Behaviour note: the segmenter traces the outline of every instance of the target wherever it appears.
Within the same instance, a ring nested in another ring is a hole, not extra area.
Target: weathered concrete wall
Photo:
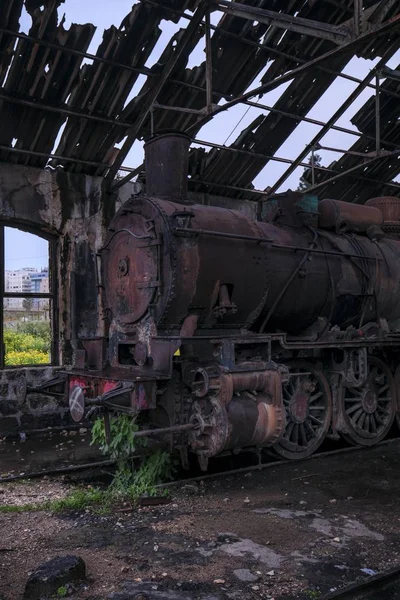
[[[102,334],[103,322],[99,317],[96,281],[95,254],[102,245],[106,228],[106,213],[114,214],[113,199],[103,200],[102,179],[83,176],[74,176],[61,172],[46,171],[20,166],[0,163],[0,219],[4,224],[29,229],[33,232],[50,234],[56,241],[56,274],[58,285],[56,321],[59,334],[59,364],[71,364],[74,350],[79,346],[78,336],[93,337]],[[23,407],[17,406],[15,399],[15,381],[22,369],[5,369],[1,374],[0,403],[0,432],[9,432],[17,428],[34,428],[66,423],[69,419],[66,406],[42,394],[30,394]],[[39,384],[53,377],[54,369],[37,367],[22,370],[26,373],[29,385]]]
[[[80,340],[104,336],[104,324],[97,284],[96,254],[103,244],[107,226],[116,209],[132,195],[140,191],[140,185],[128,183],[119,190],[117,195],[104,194],[103,179],[79,175],[73,175],[59,171],[43,170],[0,162],[0,220],[5,224],[51,235],[56,241],[56,252],[55,261],[58,286],[56,323],[59,336],[59,365],[72,365],[74,351],[81,348]],[[23,407],[17,406],[15,400],[15,382],[21,371],[26,371],[29,385],[39,384],[53,377],[55,369],[38,367],[26,369],[8,369],[0,373],[0,434],[18,428],[34,428],[66,423],[69,419],[66,406],[42,394],[31,394]],[[189,193],[189,197],[193,202],[237,209],[256,219],[257,203],[240,201],[223,197]]]

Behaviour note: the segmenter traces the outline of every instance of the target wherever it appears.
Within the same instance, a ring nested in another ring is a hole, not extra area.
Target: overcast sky
[[[72,22],[79,23],[93,22],[97,29],[88,51],[94,54],[101,40],[104,29],[113,24],[117,27],[132,8],[132,0],[87,0],[66,0],[59,8],[60,19],[65,12],[66,20],[65,25],[67,29]],[[220,113],[200,131],[197,138],[221,144],[229,144],[263,111],[242,105],[238,105],[227,111]],[[33,236],[9,228],[7,237],[6,268],[19,268],[23,266],[44,266],[46,262],[44,249],[48,243]],[[358,85],[339,77],[307,115],[320,121],[327,121],[334,113],[343,101]],[[302,122],[278,150],[277,156],[288,158],[295,158],[305,145],[318,131],[319,127]],[[187,21],[182,19],[177,25],[166,20],[161,23],[162,34],[146,65],[150,67],[156,62],[168,41],[177,30],[187,25]],[[271,160],[253,182],[255,188],[262,189],[273,184],[286,169],[288,165]],[[348,149],[355,141],[357,137],[331,130],[323,139],[323,145],[344,149]],[[355,131],[350,119],[374,92],[366,89],[336,124]],[[353,58],[343,72],[362,79],[379,59],[372,61]],[[124,162],[124,166],[137,167],[143,160],[143,144],[137,141]],[[188,66],[192,67],[204,61],[204,44],[202,40],[190,57]],[[261,103],[272,106],[289,84],[288,83],[263,96]],[[299,168],[287,180],[281,189],[296,188],[304,168]],[[322,151],[322,164],[327,165],[332,161],[340,158],[340,154]],[[32,21],[25,11],[21,21],[21,30],[27,34]],[[136,95],[145,80],[145,76],[140,76],[127,101]],[[397,68],[400,58],[400,52],[388,64],[393,68]],[[213,12],[212,22],[217,23],[222,13]],[[264,72],[251,84],[250,89],[258,85]],[[241,118],[240,126],[231,135]]]

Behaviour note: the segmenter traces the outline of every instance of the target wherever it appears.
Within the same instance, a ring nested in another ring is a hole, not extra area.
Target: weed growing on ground
[[[68,594],[68,590],[66,586],[61,586],[57,589],[56,596],[58,598],[65,598]]]
[[[21,505],[0,505],[0,512],[5,513],[25,512],[37,510],[38,509],[38,505],[28,504],[23,504]]]
[[[321,592],[318,590],[306,590],[305,593],[306,597],[311,600],[315,600],[321,597]]]
[[[147,442],[146,438],[135,438],[135,433],[139,428],[134,419],[124,415],[110,417],[110,424],[111,440],[107,439],[105,427],[103,419],[97,419],[92,428],[92,444],[98,444],[102,453],[111,455],[113,459],[117,461],[117,468],[112,482],[106,494],[111,501],[126,499],[135,502],[142,496],[154,496],[158,493],[156,485],[172,477],[172,465],[169,453],[158,450],[144,457],[138,469],[134,470],[132,456],[137,449],[145,447]]]
[[[97,488],[90,488],[88,489],[76,489],[66,497],[58,500],[53,501],[48,504],[48,508],[54,512],[59,512],[63,510],[83,510],[90,506],[98,505],[103,503],[105,499],[105,492]]]
[[[143,457],[139,466],[135,471],[133,462],[131,457],[139,447],[143,448],[147,444],[144,438],[135,438],[135,432],[139,430],[135,420],[125,415],[115,416],[110,418],[111,440],[107,439],[104,422],[101,418],[97,419],[92,428],[92,444],[97,444],[103,454],[111,456],[117,463],[117,468],[110,486],[105,490],[91,487],[87,488],[78,488],[64,498],[35,505],[30,504],[20,505],[0,505],[0,512],[21,512],[37,510],[49,510],[53,512],[59,512],[67,510],[74,510],[81,511],[91,507],[95,508],[96,512],[104,514],[109,511],[113,504],[123,501],[137,502],[140,497],[146,496],[167,495],[166,489],[161,492],[155,487],[161,483],[172,478],[172,466],[170,454],[157,450]]]

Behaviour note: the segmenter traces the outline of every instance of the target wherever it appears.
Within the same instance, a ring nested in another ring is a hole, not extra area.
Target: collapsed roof
[[[112,26],[106,30],[95,55],[87,53],[96,29],[93,24],[73,24],[67,30],[63,19],[59,19],[60,0],[10,0],[0,4],[0,161],[41,167],[60,168],[70,172],[101,176],[111,181],[118,171],[124,170],[123,162],[133,143],[160,129],[178,129],[202,138],[202,147],[192,147],[190,161],[190,189],[236,198],[263,199],[285,186],[285,178],[318,147],[325,133],[332,128],[344,131],[335,122],[362,90],[379,85],[379,114],[375,98],[370,98],[351,120],[356,129],[353,146],[337,161],[305,175],[317,195],[361,202],[375,195],[397,195],[400,185],[392,180],[400,173],[398,129],[397,124],[400,117],[400,77],[384,68],[400,47],[400,0],[261,0],[243,0],[239,3],[222,0],[210,4],[202,0],[142,0],[134,5],[119,27]],[[208,142],[201,137],[201,127],[220,111],[238,103],[260,108],[260,115],[228,147]],[[357,84],[356,90],[346,98],[334,118],[323,124],[308,116],[313,107],[339,77],[345,77]],[[302,122],[319,123],[320,131],[295,160],[278,157],[277,151]],[[270,182],[266,190],[254,190],[253,181],[269,162],[276,160],[288,163],[286,175]],[[343,70],[354,55],[379,62],[363,81],[343,74]],[[163,20],[185,25],[171,38],[158,60],[149,68],[147,64],[161,35]],[[200,66],[188,67],[189,57],[207,31],[208,54]],[[274,105],[266,108],[260,101],[264,93],[283,81],[291,82]],[[20,33],[20,19],[24,6],[33,21],[28,34]],[[210,25],[209,5],[219,20],[216,25]],[[255,94],[248,91],[261,76],[259,91]],[[132,99],[132,89],[140,83],[140,75],[145,80]],[[127,169],[132,177],[140,171],[140,167]]]

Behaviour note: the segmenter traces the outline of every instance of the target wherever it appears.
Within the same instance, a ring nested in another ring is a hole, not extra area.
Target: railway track
[[[376,575],[360,583],[351,584],[345,588],[332,593],[320,600],[397,600],[400,596],[400,568],[396,568]]]
[[[270,468],[293,464],[300,464],[310,460],[343,454],[350,454],[356,451],[366,453],[374,448],[391,444],[400,444],[400,438],[397,437],[384,440],[375,445],[370,447],[350,446],[333,450],[323,451],[317,452],[309,457],[295,461],[290,459],[271,459],[270,461],[244,467],[233,469],[228,469],[210,473],[206,473],[196,476],[190,477],[178,478],[172,481],[158,485],[158,489],[171,488],[178,485],[193,483],[256,471],[261,471]],[[0,478],[0,484],[16,481],[47,476],[56,476],[80,471],[100,469],[115,466],[116,460],[104,460],[102,461],[94,461],[86,463],[23,473]]]

